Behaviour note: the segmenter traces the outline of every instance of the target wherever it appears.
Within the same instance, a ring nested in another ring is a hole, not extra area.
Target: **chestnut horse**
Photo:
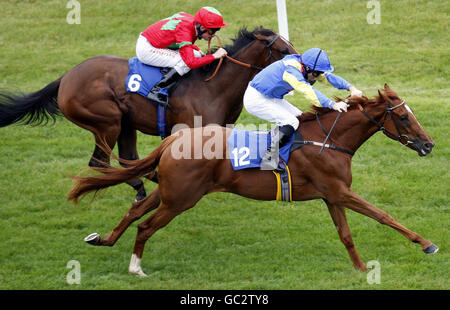
[[[128,59],[110,56],[100,56],[88,59],[39,91],[28,95],[0,93],[0,128],[14,123],[33,124],[40,124],[48,120],[61,112],[69,120],[79,126],[92,132],[95,138],[96,146],[90,161],[89,166],[100,166],[109,162],[110,154],[103,152],[101,146],[105,141],[107,149],[113,149],[117,141],[120,158],[131,160],[138,159],[136,144],[136,130],[151,135],[158,135],[157,116],[157,107],[146,98],[137,94],[126,92],[126,78],[129,70]],[[297,53],[294,46],[271,30],[260,27],[251,32],[244,28],[239,31],[232,45],[224,46],[229,55],[251,66],[247,68],[229,61],[224,61],[216,76],[210,82],[204,82],[213,72],[219,60],[205,67],[193,70],[181,78],[172,92],[169,102],[170,108],[166,114],[166,130],[169,134],[174,125],[181,123],[194,128],[194,116],[202,116],[200,127],[212,123],[222,126],[235,123],[241,112],[243,105],[243,96],[248,83],[260,69],[288,54]],[[137,192],[137,201],[146,196],[143,182],[138,180],[128,182]]]
[[[151,210],[157,209],[150,217],[138,225],[138,230],[129,270],[132,274],[145,275],[140,265],[146,241],[158,230],[170,222],[175,216],[192,207],[205,195],[212,192],[230,192],[249,198],[261,200],[274,200],[276,196],[276,180],[272,172],[255,168],[234,171],[227,157],[227,139],[232,129],[220,127],[206,127],[202,129],[184,129],[164,140],[160,146],[146,158],[132,162],[127,162],[129,168],[94,169],[104,174],[92,177],[74,177],[76,183],[69,194],[68,199],[76,202],[85,194],[150,174],[158,165],[160,181],[158,187],[145,199],[135,203],[111,233],[102,238],[96,233],[90,235],[84,240],[93,245],[112,246],[130,224]],[[351,167],[352,154],[375,133],[380,130],[387,136],[418,152],[421,157],[431,153],[434,143],[418,122],[412,111],[386,84],[383,92],[379,90],[379,96],[373,99],[353,97],[349,98],[349,111],[342,114],[329,137],[335,146],[348,152],[325,148],[323,153],[319,155],[319,147],[312,145],[306,145],[292,152],[288,162],[292,179],[292,200],[297,201],[323,199],[326,203],[341,240],[345,246],[356,270],[368,270],[355,249],[346,218],[345,207],[374,219],[397,230],[412,242],[419,243],[426,254],[433,254],[438,251],[438,247],[400,224],[385,212],[366,201],[350,189],[352,180]],[[304,140],[320,142],[324,141],[325,131],[329,130],[337,117],[337,112],[323,108],[315,108],[317,114],[305,113],[300,117],[300,130]],[[215,141],[215,154],[220,156],[197,159],[179,158],[180,145],[188,145],[192,149],[195,139],[200,139],[205,146],[211,138]],[[183,139],[192,143],[183,144]],[[211,132],[215,132],[214,138],[211,137]]]

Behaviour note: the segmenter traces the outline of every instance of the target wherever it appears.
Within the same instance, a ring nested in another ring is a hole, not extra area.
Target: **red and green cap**
[[[208,7],[204,7],[197,11],[194,18],[196,22],[208,29],[213,28],[220,28],[228,25],[224,23],[223,18],[220,12],[216,9],[212,7],[206,6]]]

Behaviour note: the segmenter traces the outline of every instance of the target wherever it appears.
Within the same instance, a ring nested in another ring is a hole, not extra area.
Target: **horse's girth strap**
[[[289,169],[287,165],[285,167],[285,172],[281,173],[274,171],[273,172],[276,178],[277,184],[276,199],[277,201],[281,201],[292,202],[292,188],[291,177]]]

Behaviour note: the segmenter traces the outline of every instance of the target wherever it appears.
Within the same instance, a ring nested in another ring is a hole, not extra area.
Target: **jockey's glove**
[[[337,101],[339,102],[335,102],[335,104],[331,107],[335,110],[339,112],[347,112],[348,104],[342,101]]]
[[[362,91],[361,91],[355,87],[353,86],[351,86],[349,90],[350,90],[351,96],[352,96],[362,97],[362,93],[363,95]]]
[[[213,53],[214,58],[217,59],[221,58],[227,55],[227,51],[223,48],[219,48],[215,53]]]

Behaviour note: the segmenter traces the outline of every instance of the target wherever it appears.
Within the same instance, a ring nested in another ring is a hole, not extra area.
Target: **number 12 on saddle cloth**
[[[271,131],[243,130],[234,129],[228,138],[229,154],[232,166],[234,170],[238,170],[252,168],[260,168],[261,164],[261,160],[264,154],[270,145],[271,141]],[[280,173],[280,172],[273,171],[277,180],[277,191],[276,200],[292,202],[291,179],[289,169],[286,164],[289,159],[290,150],[292,143],[288,142],[279,150],[280,164],[284,171]]]

